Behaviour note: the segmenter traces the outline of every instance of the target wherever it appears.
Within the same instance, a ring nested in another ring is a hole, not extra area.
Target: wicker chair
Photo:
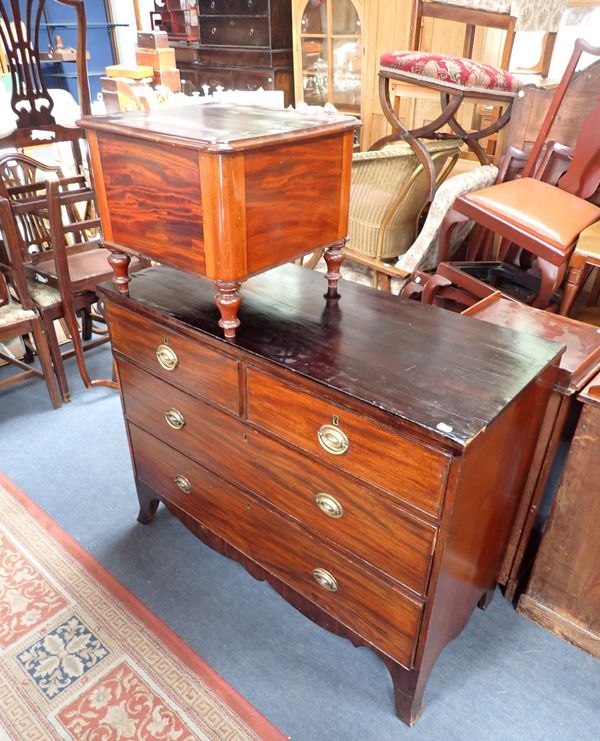
[[[417,234],[419,218],[428,198],[427,185],[422,166],[408,143],[400,142],[382,150],[356,153],[353,158],[349,220],[349,244],[344,251],[347,259],[374,268],[404,253],[413,243]],[[457,159],[461,143],[458,139],[425,142],[434,164],[436,175],[436,186],[441,184],[451,171]]]

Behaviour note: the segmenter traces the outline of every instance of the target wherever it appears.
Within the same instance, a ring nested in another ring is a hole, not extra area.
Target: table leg
[[[324,258],[326,262],[328,270],[325,276],[328,281],[328,288],[325,297],[329,299],[334,298],[339,298],[339,293],[337,289],[338,283],[341,276],[340,268],[345,258],[342,249],[347,240],[342,240],[341,242],[331,245],[324,250]]]
[[[216,303],[222,317],[217,324],[224,330],[224,336],[229,339],[235,338],[237,328],[241,324],[237,316],[241,301],[241,297],[239,293],[240,286],[240,282],[234,282],[216,281],[216,287],[218,291],[215,297]]]

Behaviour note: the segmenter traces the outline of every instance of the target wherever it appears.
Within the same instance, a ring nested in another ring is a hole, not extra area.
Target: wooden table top
[[[82,128],[115,133],[136,138],[167,142],[206,151],[227,151],[249,149],[269,144],[358,128],[361,124],[355,117],[335,113],[315,112],[302,113],[294,110],[267,109],[262,107],[212,103],[191,103],[185,106],[160,108],[147,111],[83,117],[78,123]]]
[[[109,294],[114,302],[130,306],[138,302],[159,315],[166,314],[221,341],[224,349],[233,345],[325,386],[421,426],[451,448],[460,449],[485,428],[545,368],[556,360],[563,347],[550,341],[407,300],[342,280],[339,300],[325,301],[322,274],[289,264],[252,277],[244,284],[244,298],[240,311],[241,326],[234,341],[224,341],[217,326],[218,313],[213,300],[214,288],[202,279],[161,265],[132,275],[129,297],[121,295],[113,284],[105,283],[100,290]]]
[[[498,297],[496,301],[482,302],[482,309],[474,313],[475,305],[470,312],[470,316],[508,328],[551,340],[564,345],[566,349],[561,359],[557,387],[565,394],[575,393],[581,390],[589,378],[600,372],[600,330],[596,327],[586,323],[521,304],[506,298]]]

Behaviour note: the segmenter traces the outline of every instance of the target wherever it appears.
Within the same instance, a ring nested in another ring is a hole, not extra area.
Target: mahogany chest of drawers
[[[254,577],[266,580],[290,603],[324,627],[378,652],[393,678],[397,714],[409,724],[419,716],[426,681],[439,652],[462,630],[476,605],[485,607],[491,596],[560,357],[560,345],[351,284],[345,285],[342,298],[323,303],[322,276],[289,264],[250,279],[246,285],[242,325],[234,342],[223,341],[214,330],[215,309],[209,285],[194,276],[161,265],[132,275],[129,296],[108,283],[101,287],[116,359],[140,506],[140,521],[149,523],[160,501],[207,544],[242,563]]]
[[[199,0],[198,5],[199,44],[175,45],[177,64],[183,79],[188,79],[198,88],[208,84],[211,94],[219,85],[226,89],[249,90],[283,90],[286,107],[293,103],[292,42],[291,0]]]

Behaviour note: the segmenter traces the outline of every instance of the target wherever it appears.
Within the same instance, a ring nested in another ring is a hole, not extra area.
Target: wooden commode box
[[[397,713],[407,724],[419,717],[426,681],[439,652],[463,629],[477,603],[484,608],[491,598],[557,369],[562,346],[348,283],[339,299],[324,301],[321,275],[289,264],[250,279],[245,286],[242,323],[234,341],[225,341],[216,330],[211,286],[195,276],[163,266],[133,274],[127,295],[110,283],[101,287],[117,365],[140,506],[140,522],[149,523],[160,501],[205,543],[240,562],[257,578],[266,579],[286,600],[325,628],[375,650],[385,662],[393,678]]]
[[[246,106],[195,103],[180,107],[85,118],[78,123],[86,129],[105,244],[113,254],[110,259],[120,290],[127,291],[129,254],[137,254],[211,279],[219,290],[216,297],[226,338],[236,336],[240,283],[248,277],[318,249],[324,249],[328,265],[329,295],[335,295],[344,241],[347,234],[353,131],[359,123],[352,117],[329,113],[308,114]]]

